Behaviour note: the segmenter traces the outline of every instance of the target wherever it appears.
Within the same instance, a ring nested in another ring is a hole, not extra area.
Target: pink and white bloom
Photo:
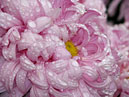
[[[118,42],[118,36],[113,33],[109,33],[109,27],[106,23],[105,6],[101,0],[97,1],[85,0],[30,0],[32,1],[24,0],[1,0],[0,3],[0,93],[2,93],[3,97],[7,95],[10,97],[24,97],[22,96],[31,97],[107,97],[105,96],[112,97],[117,90],[117,86],[116,77],[119,73],[119,68],[117,63],[119,56],[115,53],[118,53],[119,49],[119,45],[124,45]],[[118,45],[118,50],[112,48]],[[96,4],[99,2],[98,6]],[[110,37],[111,34],[113,37]],[[114,36],[116,40],[113,38]],[[125,88],[124,86],[121,88]]]

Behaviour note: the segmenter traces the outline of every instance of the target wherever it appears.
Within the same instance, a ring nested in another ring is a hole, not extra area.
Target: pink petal
[[[25,55],[21,55],[23,56],[20,56],[20,64],[24,70],[29,71],[35,70],[36,68],[36,67]]]
[[[43,90],[34,86],[33,86],[30,91],[30,97],[50,97],[47,90]]]
[[[29,75],[28,76],[32,83],[34,85],[39,88],[43,89],[47,89],[48,88],[48,84],[46,79],[45,70],[42,63],[41,65],[36,64],[38,65],[35,72],[29,73]]]
[[[66,91],[67,92],[63,91],[65,92],[60,92],[55,89],[51,87],[50,86],[49,92],[50,90],[50,94],[51,94],[55,97],[71,97],[72,96],[71,93],[70,93]]]
[[[39,4],[37,0],[25,1],[27,0],[16,0],[14,1],[18,3],[14,3],[15,8],[17,9],[21,17],[21,20],[25,23],[27,23],[28,20],[33,20],[37,18],[38,16],[42,15],[42,11],[43,13],[42,9],[41,9]]]
[[[83,14],[80,18],[79,22],[82,23],[86,24],[87,22],[88,24],[88,20],[92,19],[94,17],[100,16],[100,13],[96,12],[98,11],[91,10],[87,10],[89,11],[85,12],[85,14]]]
[[[3,12],[0,12],[0,27],[5,28],[3,29],[7,29],[14,26],[21,25],[22,23],[17,19],[11,15]]]
[[[21,39],[18,43],[18,50],[23,50],[28,48],[32,46],[33,43],[37,43],[38,40],[38,42],[41,41],[39,42],[43,41],[42,35],[41,37],[39,34],[33,33],[29,30],[25,30],[24,33],[21,34]],[[28,37],[29,35],[29,39]]]
[[[95,67],[86,66],[82,66],[81,69],[82,70],[84,79],[90,81],[94,81],[98,79],[99,75]]]
[[[43,16],[45,17],[40,17],[35,20],[36,21],[29,20],[28,23],[28,27],[32,32],[39,33],[44,30],[44,29],[49,27],[50,26],[52,21],[51,22],[51,18],[47,17]]]
[[[0,28],[0,37],[2,37],[6,32],[6,30],[1,27]]]
[[[18,88],[14,88],[11,92],[10,94],[9,92],[9,97],[23,97],[24,94],[19,91]]]
[[[30,82],[27,78],[27,72],[21,69],[20,69],[17,74],[16,77],[16,84],[19,90],[23,93],[25,93],[29,90],[30,86]]]
[[[54,53],[53,59],[55,60],[60,59],[67,59],[71,58],[71,54],[63,47],[57,47]]]
[[[16,45],[14,44],[10,44],[8,48],[7,47],[3,47],[2,52],[3,55],[6,60],[15,60],[16,58]]]
[[[0,93],[5,92],[3,91],[7,91],[6,90],[2,82],[0,82]]]
[[[4,92],[0,94],[0,97],[9,97],[9,93],[8,92]]]
[[[21,66],[17,65],[14,70],[15,71],[11,72],[10,76],[8,78],[8,82],[9,90],[12,90],[14,86],[15,83],[14,82],[16,75],[20,68],[20,67]]]

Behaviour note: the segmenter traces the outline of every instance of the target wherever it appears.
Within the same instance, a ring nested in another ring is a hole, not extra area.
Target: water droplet
[[[24,6],[30,7],[29,6],[28,1],[26,0],[21,0],[21,4]]]
[[[36,9],[36,12],[40,12],[40,8],[38,6]]]
[[[9,11],[12,11],[11,7],[10,9],[9,7]]]
[[[30,22],[29,20],[28,25],[33,28],[37,26],[36,25],[35,22],[31,21]]]
[[[2,18],[1,22],[5,22],[4,18],[3,20]]]
[[[29,16],[29,13],[25,13],[25,16]]]
[[[5,24],[1,24],[2,28],[4,25]]]
[[[30,15],[31,16],[33,16],[32,12]]]
[[[3,16],[5,15],[3,14],[2,12],[0,15]]]
[[[4,8],[3,4],[2,6],[1,4],[1,8]]]
[[[11,21],[13,19],[9,16],[8,15],[7,20]]]
[[[11,19],[15,20],[17,18],[14,17]]]
[[[7,25],[10,25],[9,21],[8,23],[7,21]]]

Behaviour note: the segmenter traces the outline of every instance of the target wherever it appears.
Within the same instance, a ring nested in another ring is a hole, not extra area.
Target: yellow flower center
[[[72,57],[75,56],[77,56],[78,52],[78,50],[75,46],[72,41],[68,41],[64,44],[66,45],[66,49],[71,53]]]

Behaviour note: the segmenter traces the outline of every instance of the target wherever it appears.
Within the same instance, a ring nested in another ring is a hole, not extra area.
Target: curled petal
[[[90,55],[97,53],[98,49],[97,45],[92,43],[90,43],[86,45],[86,48],[89,56]]]
[[[56,97],[71,97],[72,96],[71,93],[70,93],[66,91],[67,92],[63,91],[63,92],[58,91],[55,89],[51,87],[50,86],[49,92],[50,90],[50,94]]]
[[[95,0],[79,0],[83,2],[83,4],[85,4],[86,9],[93,9],[102,13],[103,14],[105,14],[106,9],[104,4],[103,3],[104,0],[97,0],[93,1]],[[107,0],[105,0],[105,1],[109,1]],[[101,6],[100,7],[100,5],[101,5]]]
[[[64,9],[71,7],[73,4],[71,0],[61,0],[55,1],[57,0],[51,0],[54,2],[53,7],[56,8],[54,7],[59,8],[61,7],[62,10],[66,10]]]
[[[111,83],[111,79],[108,75],[107,79],[102,82],[89,82],[87,81],[88,84],[93,87],[98,89],[103,88],[110,84]]]
[[[96,69],[97,68],[95,68],[88,66],[82,66],[81,69],[82,70],[84,79],[90,81],[94,81],[98,79],[99,75]]]
[[[21,17],[18,10],[17,9],[14,4],[15,4],[15,0],[7,1],[9,0],[1,0],[0,2],[2,11],[3,11],[14,16],[15,17],[20,20],[21,18]]]
[[[11,15],[3,12],[0,12],[0,27],[5,28],[3,29],[7,29],[14,26],[21,25],[22,24],[21,21],[20,21]]]
[[[0,95],[2,97],[9,97],[9,93],[7,91],[2,93]]]
[[[16,58],[16,44],[10,44],[8,48],[7,47],[3,47],[2,52],[3,55],[6,60],[15,60]]]
[[[31,45],[32,46],[28,48],[27,53],[27,57],[33,61],[37,61],[39,56],[41,55],[41,51],[43,50],[44,44],[45,43],[39,42],[35,43],[34,43]]]
[[[8,62],[4,62],[0,70],[0,73],[1,81],[5,83],[5,80],[9,78],[8,77],[14,69],[17,64],[17,62],[10,61]]]
[[[15,83],[14,83],[16,75],[20,68],[20,67],[21,66],[17,65],[14,70],[13,73],[12,71],[10,75],[6,81],[7,82],[6,85],[8,85],[7,88],[8,90],[12,90],[14,86]]]
[[[123,80],[122,81],[121,87],[123,91],[123,92],[127,92],[128,94],[129,89],[128,85],[129,83],[129,79],[125,79]]]
[[[51,62],[46,64],[48,69],[47,72],[47,77],[50,84],[59,89],[72,88],[77,87],[78,85],[77,79],[78,79],[80,78],[82,73],[81,74],[81,70],[78,63],[76,61],[72,60],[67,60],[69,61],[65,60],[59,60],[57,61]],[[67,71],[68,66],[69,68]],[[52,77],[53,76],[55,77]]]
[[[51,18],[47,17],[43,16],[45,17],[40,17],[35,20],[36,21],[29,20],[28,23],[28,27],[32,32],[39,33],[44,30],[44,29],[49,27],[50,26],[52,21],[51,22]]]
[[[38,88],[42,89],[46,89],[47,91],[48,87],[48,84],[46,79],[45,70],[43,66],[42,67],[43,64],[40,65],[36,64],[38,65],[35,72],[29,73],[28,76],[31,81],[33,84],[34,85]]]
[[[20,64],[22,68],[28,71],[31,71],[36,69],[35,65],[24,55],[23,55],[21,56],[20,57]]]
[[[13,43],[19,40],[20,40],[20,34],[18,30],[19,29],[13,28],[12,28],[9,30],[11,34],[9,37],[9,40]]]
[[[73,41],[75,45],[80,45],[82,41],[84,36],[82,35],[84,34],[83,29],[79,29],[77,33],[79,33],[77,35],[73,37],[72,41]]]
[[[94,10],[87,10],[89,11],[85,12],[85,14],[83,14],[80,18],[79,22],[83,24],[89,23],[87,22],[94,17],[100,16],[100,13]]]
[[[20,69],[17,74],[16,77],[16,84],[18,88],[22,93],[26,93],[30,88],[30,82],[27,77],[27,72],[21,69]]]
[[[84,97],[90,97],[91,95],[89,91],[85,85],[86,84],[82,81],[80,81],[79,90],[81,91],[81,95]]]
[[[4,35],[6,32],[6,30],[4,28],[0,27],[0,37]]]
[[[48,93],[48,90],[44,90],[36,87],[34,86],[33,85],[30,91],[30,97],[50,97]]]
[[[70,91],[72,95],[72,97],[81,97],[81,93],[79,89],[74,90]]]
[[[13,88],[15,83],[14,80],[18,71],[19,71],[20,67],[21,66],[17,65],[17,62],[13,62],[9,61],[9,63],[6,63],[5,61],[4,66],[2,66],[0,73],[0,75],[2,75],[1,77],[2,81],[4,84],[4,85],[8,91],[11,91]],[[1,74],[1,73],[2,73],[3,74]]]
[[[2,82],[0,82],[0,93],[5,92],[3,91],[7,91],[6,90]]]
[[[122,92],[120,97],[128,97],[129,95],[128,93]]]
[[[14,88],[11,92],[10,94],[9,92],[9,97],[23,97],[24,94],[17,89],[19,88]]]
[[[51,2],[48,0],[37,0],[40,2],[41,6],[44,10],[44,12],[47,16],[49,13],[50,11],[51,13],[52,6]]]
[[[78,45],[82,47],[85,47],[87,43],[88,43],[90,38],[89,35],[88,31],[86,29],[80,28],[79,28],[75,37],[73,37],[73,42],[75,42],[75,45]]]
[[[66,68],[68,65],[68,61],[66,60],[61,59],[56,61],[55,61],[48,63],[50,62],[46,63],[48,69],[50,69],[55,72],[58,73],[60,73],[66,70]]]
[[[68,32],[65,26],[64,27],[60,27],[56,25],[54,25],[50,27],[47,31],[47,33],[57,36],[61,39],[65,41],[68,40]]]
[[[9,42],[14,43],[16,43],[16,41],[20,40],[20,34],[18,30],[19,27],[13,27],[9,29],[7,33],[3,36],[2,43],[4,46],[8,46],[9,44]]]
[[[43,15],[42,13],[43,11],[40,6],[37,0],[28,1],[24,0],[16,0],[15,2],[16,2],[18,3],[14,3],[14,1],[15,0],[13,0],[13,2],[15,7],[18,11],[21,17],[20,20],[21,20],[26,24],[28,20],[33,20],[37,18],[38,16]]]
[[[47,78],[49,83],[53,86],[58,89],[64,89],[68,87],[68,86],[67,82],[58,77],[59,76],[55,73],[49,70],[50,71],[45,72],[47,73]]]
[[[44,41],[43,40],[42,36],[39,35],[35,33],[33,33],[29,30],[25,30],[24,33],[21,34],[21,39],[18,43],[18,50],[23,50],[29,48],[31,46],[32,46],[33,43],[36,43],[40,41]],[[29,39],[28,37],[29,35]]]
[[[69,62],[69,68],[68,73],[70,78],[73,79],[78,79],[82,76],[82,72],[80,67],[77,61],[71,59]]]
[[[56,48],[56,47],[60,46],[65,47],[64,42],[60,40],[60,38],[54,35],[52,35],[48,34],[44,36],[44,50],[43,48],[41,52],[41,56],[42,56],[44,60],[47,60],[53,56],[51,55],[53,55]]]
[[[71,58],[71,54],[63,47],[57,47],[54,53],[54,56],[53,57],[55,60],[60,59],[67,59]]]

